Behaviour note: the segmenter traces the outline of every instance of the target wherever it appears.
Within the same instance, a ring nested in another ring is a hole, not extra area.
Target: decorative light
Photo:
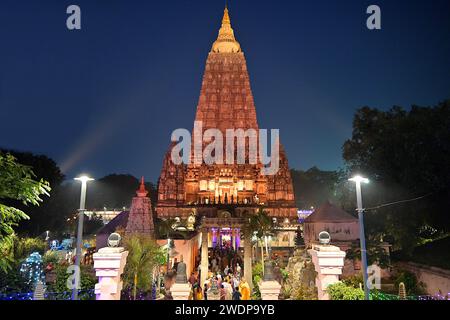
[[[348,180],[354,182],[359,183],[367,183],[365,184],[369,183],[369,179],[363,177],[359,175],[357,175],[353,177]]]
[[[89,181],[93,181],[94,179],[89,177],[89,176],[86,175],[82,175],[82,176],[75,178],[74,179],[74,180],[81,181],[83,183],[85,183]]]

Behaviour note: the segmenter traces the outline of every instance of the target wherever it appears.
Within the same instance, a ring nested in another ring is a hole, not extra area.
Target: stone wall
[[[317,299],[317,289],[315,286],[315,279],[317,274],[313,263],[310,256],[305,249],[297,249],[292,257],[289,258],[289,262],[286,268],[289,276],[283,284],[282,294],[290,294],[290,299],[303,299],[308,300]]]
[[[444,295],[450,292],[450,270],[441,269],[441,268],[427,266],[410,262],[399,262],[395,264],[395,268],[402,269],[409,271],[413,273],[417,276],[418,280],[422,282],[426,285],[426,290],[428,294],[433,295],[440,293]]]

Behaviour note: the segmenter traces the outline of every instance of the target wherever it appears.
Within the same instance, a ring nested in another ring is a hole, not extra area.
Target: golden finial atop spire
[[[224,15],[222,21],[222,26],[226,24],[231,25],[231,23],[228,10],[227,5],[225,6]]]
[[[217,40],[213,43],[212,52],[221,53],[232,53],[241,51],[240,44],[236,40],[234,36],[234,32],[231,26],[231,22],[227,5],[226,5],[224,10],[224,14],[222,19],[222,23]]]

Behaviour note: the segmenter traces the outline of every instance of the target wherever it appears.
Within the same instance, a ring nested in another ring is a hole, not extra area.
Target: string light
[[[45,292],[45,300],[71,300],[71,296],[72,292],[70,290],[65,292]],[[0,295],[0,300],[33,300],[33,292],[29,292],[27,293],[18,293],[7,295]],[[88,290],[79,290],[79,297],[83,300],[91,300],[95,299],[95,293],[93,288]]]
[[[20,272],[25,279],[27,284],[34,287],[39,280],[45,283],[45,275],[43,267],[43,263],[42,256],[37,252],[32,252],[27,259],[21,264]]]

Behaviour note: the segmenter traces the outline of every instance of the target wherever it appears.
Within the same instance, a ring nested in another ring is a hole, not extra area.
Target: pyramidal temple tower
[[[275,175],[261,176],[262,165],[258,159],[258,164],[215,164],[211,165],[194,163],[177,165],[171,161],[172,143],[165,157],[158,185],[158,201],[156,209],[158,217],[164,218],[175,217],[185,219],[191,216],[211,218],[245,218],[246,213],[257,212],[261,207],[268,212],[270,216],[296,221],[297,214],[291,177],[285,151],[280,143],[280,169]],[[245,57],[240,44],[236,39],[228,10],[225,8],[221,26],[216,40],[213,44],[207,58],[195,119],[196,123],[201,122],[203,132],[212,128],[219,129],[225,138],[227,129],[259,130],[256,111]],[[209,143],[202,142],[204,146]]]
[[[125,231],[126,235],[135,234],[150,236],[154,235],[154,226],[153,221],[151,199],[147,197],[148,191],[145,189],[144,178],[142,177],[139,189],[136,192],[137,196],[132,199],[132,202]]]

